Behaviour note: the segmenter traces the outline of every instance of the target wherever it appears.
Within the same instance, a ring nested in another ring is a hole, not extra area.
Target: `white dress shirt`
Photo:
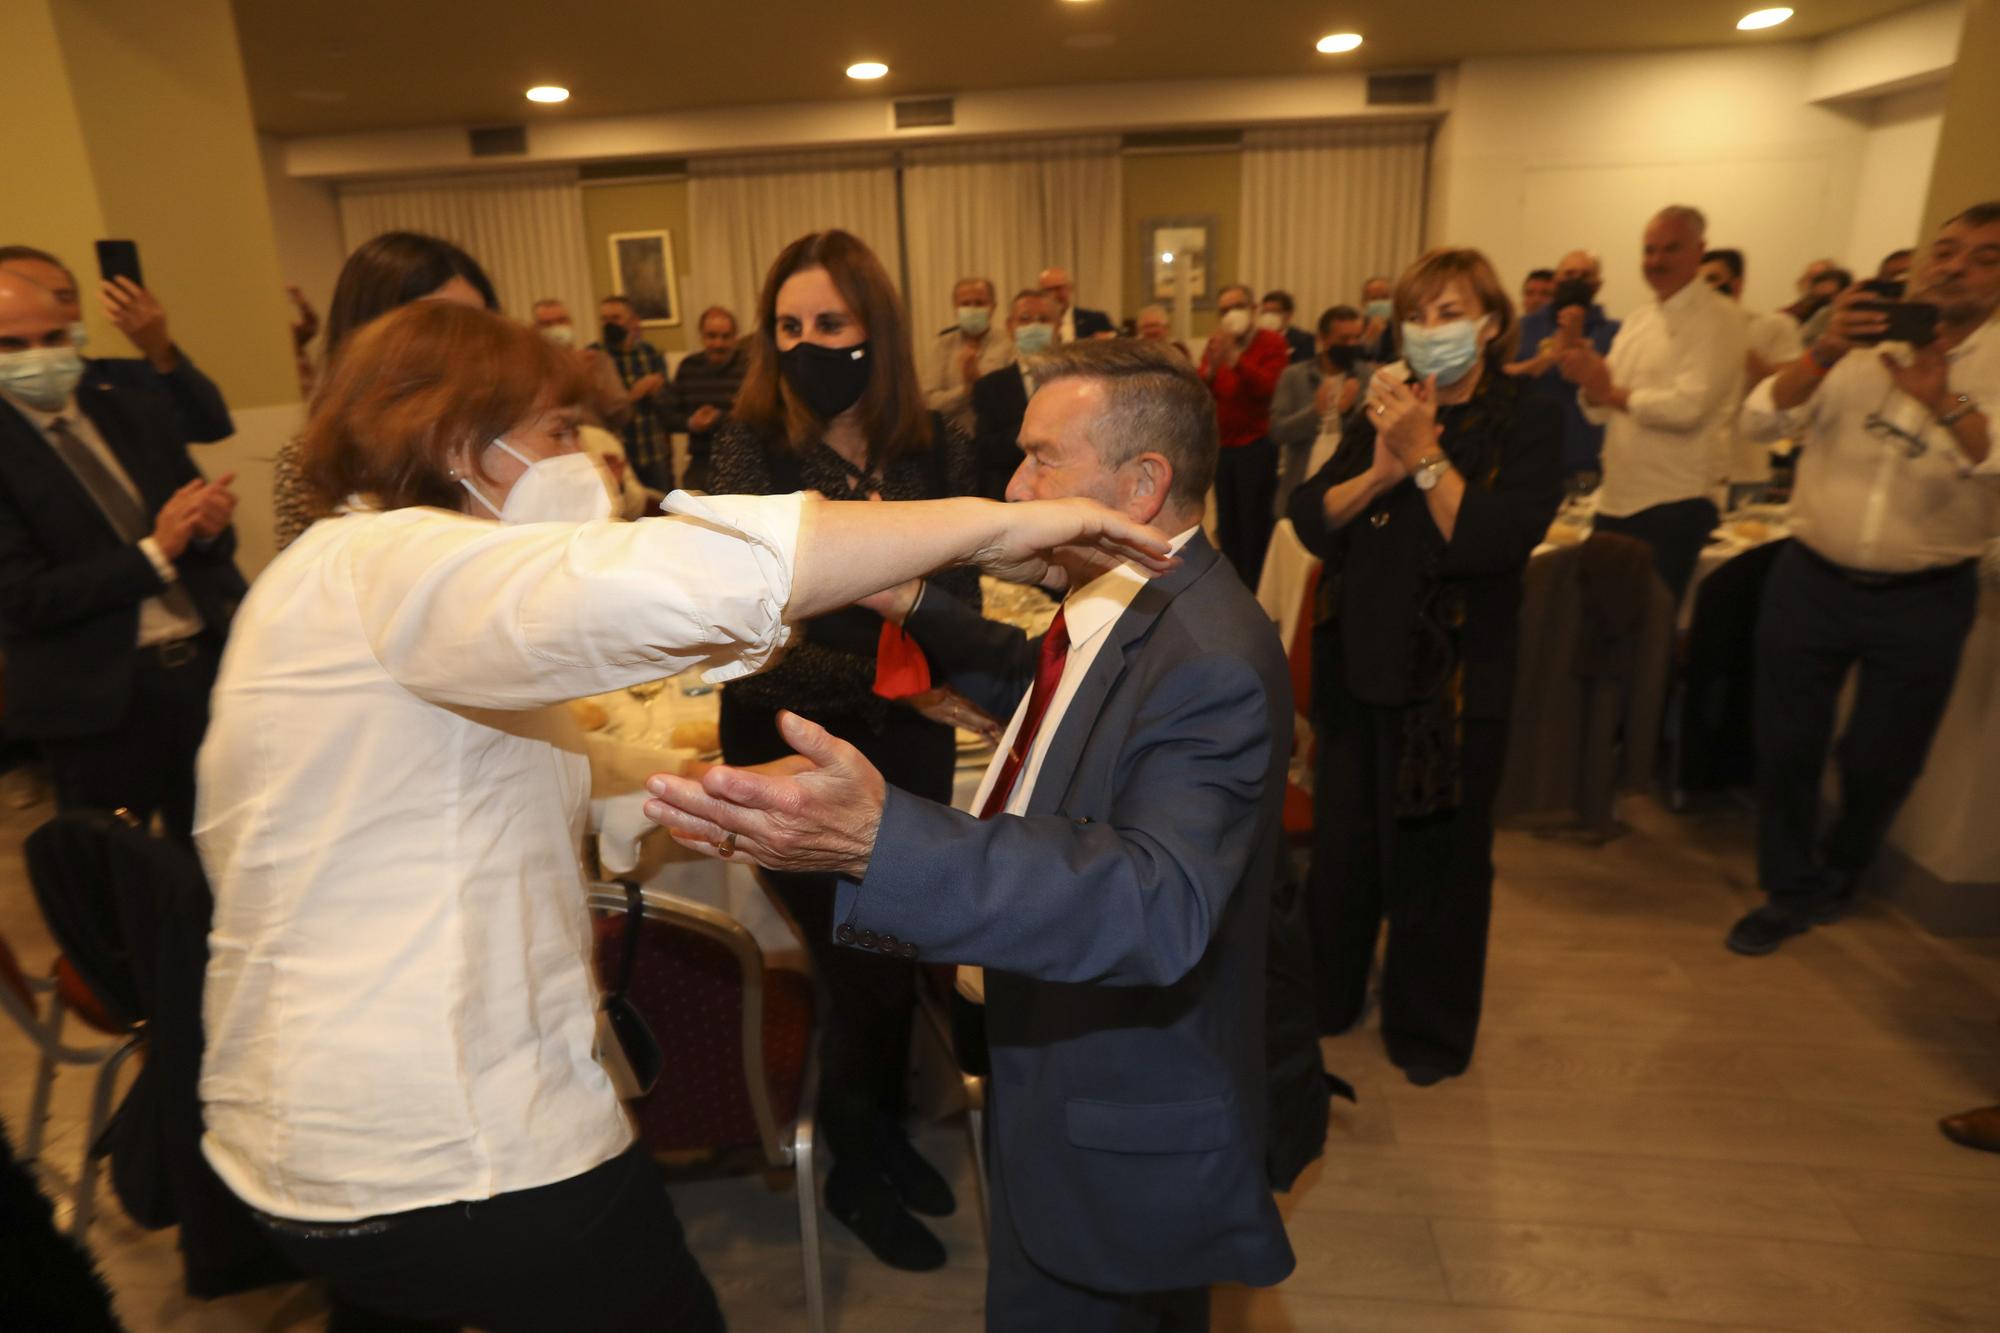
[[[33,424],[62,462],[50,428],[58,419],[99,458],[119,485],[133,497],[143,512],[149,508],[146,500],[86,414],[80,410],[73,395],[63,407],[53,412],[41,410],[9,394],[5,400]],[[143,647],[189,638],[203,631],[202,621],[174,612],[158,597],[147,598],[140,603],[136,646]],[[178,569],[150,534],[137,543],[165,584],[178,581]]]
[[[1787,412],[1775,407],[1773,375],[1751,393],[1741,416],[1744,435],[1759,439],[1794,438],[1801,447],[1788,518],[1793,535],[1831,562],[1876,574],[1912,572],[1976,558],[2000,532],[2000,448],[1975,467],[1925,406],[1896,389],[1874,348],[1858,348],[1843,356],[1804,403]],[[1989,322],[1947,353],[1949,387],[1983,405],[1991,418],[2000,406],[2000,322]],[[1919,439],[1924,450],[1912,458],[1910,441],[1868,422],[1872,415]],[[1886,344],[1880,349],[1906,363],[1912,353],[1905,344]]]
[[[933,352],[931,377],[926,386],[926,403],[931,410],[944,410],[964,400],[970,390],[958,369],[957,358],[965,343],[964,336],[955,326],[937,336]],[[996,326],[989,329],[980,342],[975,377],[982,376],[1010,364],[1015,354],[1011,337],[1005,328]]]
[[[1749,354],[1771,370],[1783,367],[1805,353],[1797,322],[1781,311],[1755,311],[1742,306],[1739,301],[1737,307],[1744,321]],[[1731,483],[1746,484],[1769,481],[1771,473],[1768,442],[1753,439],[1732,421],[1728,428],[1732,440],[1731,459],[1726,479]],[[1747,364],[1736,397],[1741,401],[1753,385],[1748,376]]]
[[[785,643],[801,498],[674,496],[674,519],[507,525],[426,508],[351,512],[316,523],[263,572],[236,617],[215,690],[212,722],[200,755],[196,836],[216,897],[205,995],[204,1152],[224,1182],[250,1205],[283,1218],[344,1221],[529,1188],[571,1178],[615,1156],[632,1138],[624,1110],[593,1054],[598,999],[578,856],[590,786],[581,735],[559,702],[707,666],[712,680],[758,669]]]
[[[1697,278],[1663,301],[1651,302],[1626,319],[1613,341],[1607,358],[1613,383],[1630,394],[1625,411],[1594,405],[1578,394],[1585,419],[1606,427],[1602,456],[1603,482],[1597,494],[1597,512],[1622,518],[1659,505],[1712,496],[1727,471],[1733,440],[1731,424],[1741,403],[1748,340],[1744,322],[1734,304]]]

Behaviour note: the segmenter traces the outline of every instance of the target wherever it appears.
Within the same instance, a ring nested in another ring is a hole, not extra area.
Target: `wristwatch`
[[[1451,465],[1448,457],[1443,452],[1435,452],[1414,463],[1411,470],[1413,480],[1419,490],[1428,491],[1434,488]]]

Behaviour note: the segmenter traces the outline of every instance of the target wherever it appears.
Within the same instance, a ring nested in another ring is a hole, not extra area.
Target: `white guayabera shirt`
[[[785,643],[801,497],[676,497],[673,519],[506,525],[430,509],[346,513],[317,523],[262,573],[236,619],[213,697],[213,721],[200,756],[196,837],[216,898],[205,996],[204,1153],[230,1188],[251,1205],[281,1218],[339,1221],[483,1197],[569,1179],[615,1156],[632,1138],[622,1107],[592,1053],[597,999],[577,854],[590,788],[580,736],[559,703],[704,666],[718,680],[757,670]]]

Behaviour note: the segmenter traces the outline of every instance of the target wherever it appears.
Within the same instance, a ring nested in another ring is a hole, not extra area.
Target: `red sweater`
[[[1247,445],[1269,434],[1270,404],[1279,377],[1290,361],[1290,347],[1281,332],[1259,329],[1253,335],[1233,366],[1222,364],[1212,368],[1205,354],[1200,370],[1207,381],[1216,400],[1221,446],[1227,449]]]

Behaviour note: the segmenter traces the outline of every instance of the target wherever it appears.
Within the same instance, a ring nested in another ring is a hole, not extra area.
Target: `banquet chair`
[[[47,979],[27,976],[8,940],[0,936],[0,1010],[4,1010],[36,1047],[37,1063],[21,1154],[24,1163],[40,1158],[58,1066],[97,1067],[79,1169],[70,1191],[71,1213],[69,1235],[80,1238],[93,1221],[98,1160],[92,1152],[109,1117],[111,1096],[124,1063],[140,1045],[135,1026],[108,1012],[65,958],[58,957]],[[88,1027],[120,1040],[75,1047],[64,1041],[64,1023],[72,1012]]]
[[[966,1039],[954,1025],[952,1011],[956,967],[942,966],[926,968],[916,987],[919,1007],[927,1028],[958,1079],[965,1106],[966,1123],[974,1169],[974,1186],[978,1193],[982,1239],[990,1243],[990,1215],[987,1210],[988,1184],[985,1135],[986,1074],[967,1069],[960,1042]],[[983,1018],[978,1025],[976,1040],[984,1047]]]
[[[658,1041],[665,1073],[653,1088],[627,1101],[642,1141],[655,1154],[757,1147],[774,1169],[790,1168],[795,1173],[808,1327],[823,1333],[825,1321],[814,1148],[819,1002],[810,977],[768,965],[756,938],[735,917],[650,888],[641,894],[641,930],[627,996]],[[621,968],[628,920],[625,884],[593,883],[586,900],[595,917],[596,957],[599,977],[609,986]]]

